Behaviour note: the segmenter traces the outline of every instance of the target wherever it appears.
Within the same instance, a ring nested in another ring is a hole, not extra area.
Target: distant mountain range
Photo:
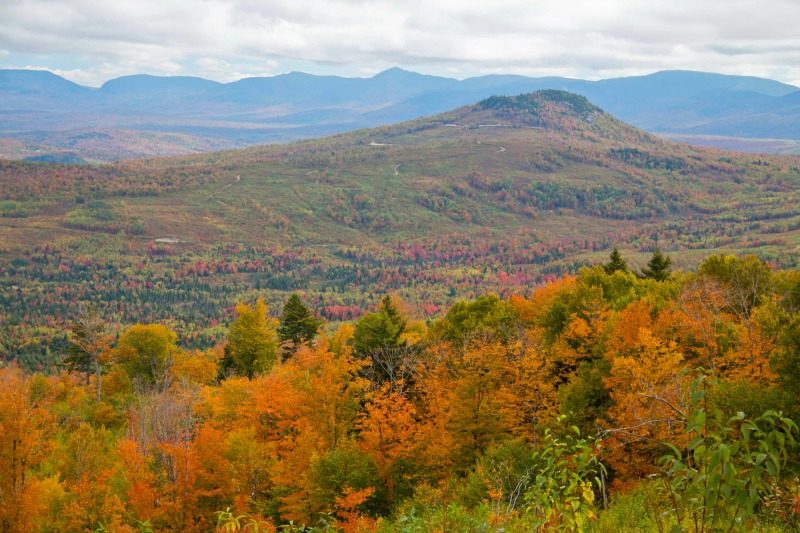
[[[510,75],[490,75],[461,80],[425,75],[394,68],[365,79],[293,73],[271,77],[249,78],[225,84],[194,77],[126,76],[108,81],[100,88],[83,87],[47,71],[0,70],[0,157],[63,161],[108,160],[198,152],[299,139],[399,122],[439,113],[495,95],[514,95],[544,89],[561,89],[582,95],[608,112],[640,128],[698,144],[715,144],[744,150],[790,152],[800,148],[800,88],[768,79],[685,71],[664,71],[649,75],[593,81],[553,77],[538,78]]]

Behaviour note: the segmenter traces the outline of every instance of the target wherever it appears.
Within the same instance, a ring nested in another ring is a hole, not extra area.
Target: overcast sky
[[[462,78],[485,73],[514,73],[532,75],[557,75],[594,79],[646,73],[666,69],[687,69],[762,76],[800,85],[800,0],[226,0],[0,0],[0,68],[46,68],[82,84],[95,85],[124,74],[195,75],[222,81],[294,71],[366,77],[394,65],[426,73]]]

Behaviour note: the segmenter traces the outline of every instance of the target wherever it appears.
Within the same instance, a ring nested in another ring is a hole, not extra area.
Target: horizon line
[[[800,89],[800,85],[767,77],[743,74],[732,74],[721,72],[677,68],[651,71],[644,73],[625,76],[615,76],[604,78],[587,78],[551,75],[535,76],[511,72],[482,74],[462,78],[421,72],[398,66],[390,67],[379,71],[369,76],[349,76],[334,74],[321,74],[298,70],[293,70],[270,75],[256,76],[247,76],[229,81],[222,81],[197,75],[185,74],[153,74],[145,72],[141,72],[108,78],[99,85],[86,85],[72,80],[62,74],[57,73],[59,69],[32,66],[18,67],[11,66],[7,67],[0,65],[0,72],[45,72],[81,87],[89,89],[100,89],[110,82],[117,80],[134,77],[145,77],[161,79],[189,79],[200,80],[223,85],[229,85],[251,79],[271,79],[293,75],[304,75],[319,78],[334,78],[352,80],[370,80],[390,72],[396,71],[420,76],[438,78],[461,82],[472,79],[477,79],[495,76],[500,77],[504,76],[515,77],[533,80],[540,79],[561,79],[573,81],[596,82],[621,79],[642,78],[664,73],[678,73],[705,74],[728,77],[749,78],[769,81]]]

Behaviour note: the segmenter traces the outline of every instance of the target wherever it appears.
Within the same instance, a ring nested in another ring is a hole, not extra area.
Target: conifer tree
[[[310,344],[315,338],[322,323],[313,313],[301,300],[298,295],[292,294],[284,306],[280,320],[280,324],[277,331],[279,340],[284,349],[284,358],[295,351],[302,344]]]
[[[370,357],[375,350],[396,347],[403,345],[401,337],[405,330],[406,322],[388,295],[383,298],[381,306],[377,312],[366,315],[360,319],[356,325],[353,337],[352,344],[355,354],[361,357]]]
[[[609,257],[610,261],[604,265],[604,269],[607,274],[611,274],[617,271],[627,272],[628,270],[627,264],[616,246],[615,246],[612,251]]]
[[[656,249],[656,250],[648,263],[646,268],[642,269],[642,273],[645,278],[653,279],[659,281],[664,281],[670,277],[671,258],[663,254],[660,249]]]

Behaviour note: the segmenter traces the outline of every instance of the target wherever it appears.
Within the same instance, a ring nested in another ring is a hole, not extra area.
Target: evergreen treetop
[[[322,320],[318,319],[310,309],[303,303],[297,294],[292,294],[284,305],[280,319],[280,324],[277,331],[279,340],[282,345],[288,345],[287,351],[292,352],[301,344],[310,344],[316,336],[322,324]]]
[[[653,279],[659,281],[663,281],[669,278],[670,274],[670,269],[672,262],[671,258],[663,254],[660,249],[656,249],[646,267],[642,271],[642,275],[646,278]]]
[[[612,251],[609,257],[610,261],[603,266],[604,269],[607,274],[611,274],[617,271],[627,272],[628,270],[627,264],[616,246],[615,246]]]
[[[392,301],[391,297],[387,295],[383,299],[378,311],[364,316],[357,322],[352,341],[354,352],[361,357],[368,357],[374,351],[378,349],[403,345],[402,336],[406,327],[406,321]]]

